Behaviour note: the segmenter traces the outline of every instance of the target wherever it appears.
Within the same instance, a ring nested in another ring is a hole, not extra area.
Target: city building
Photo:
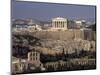
[[[75,20],[76,26],[76,27],[80,29],[81,28],[85,26],[86,21],[84,20]]]
[[[27,31],[31,32],[34,31],[41,31],[42,30],[41,26],[36,24],[28,25],[19,25],[21,24],[17,25],[14,27],[13,27],[12,31],[17,32],[19,32],[24,31],[22,32]]]
[[[47,21],[42,24],[44,24],[42,28],[44,30],[49,30],[51,27],[51,21]]]
[[[12,73],[21,73],[27,70],[28,66],[26,59],[16,58],[17,57],[12,57],[12,66],[13,70],[12,68]]]
[[[40,70],[45,70],[45,67],[44,69],[43,65],[40,61],[40,53],[38,51],[34,50],[32,50],[32,51],[28,53],[28,60],[27,58],[29,67],[31,70],[35,70],[36,68],[40,68]]]
[[[40,26],[39,22],[31,19],[21,20],[23,19],[16,19],[15,21],[14,19],[12,26],[13,24],[12,28],[13,26],[12,31],[15,32],[21,32],[24,31],[22,32],[27,31],[31,32],[34,31],[38,31],[42,30],[41,26]]]
[[[33,64],[37,67],[38,66],[40,66],[40,53],[36,51],[32,51],[28,53],[28,62]]]

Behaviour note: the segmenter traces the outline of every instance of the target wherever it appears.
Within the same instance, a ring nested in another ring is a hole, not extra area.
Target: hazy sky
[[[59,16],[72,19],[77,18],[87,19],[91,18],[95,18],[95,6],[88,6],[76,5],[62,4],[47,3],[30,2],[26,2],[12,1],[12,18],[32,18],[44,21],[46,20],[46,21],[51,19],[52,18]]]

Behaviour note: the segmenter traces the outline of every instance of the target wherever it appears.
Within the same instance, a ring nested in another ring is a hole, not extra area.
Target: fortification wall
[[[96,32],[95,31],[87,30],[68,30],[64,31],[42,31],[28,32],[20,32],[17,34],[22,34],[22,35],[24,34],[28,35],[26,34],[31,35],[40,39],[46,39],[59,40],[72,40],[76,39],[79,40],[77,39],[90,40],[96,40]],[[16,34],[16,33],[15,32],[15,34]]]
[[[35,35],[36,37],[44,39],[48,39],[61,40],[73,39],[74,36],[72,31],[45,31],[41,32],[37,32]]]
[[[95,32],[91,31],[87,31],[86,33],[86,31],[78,30],[69,30],[65,31],[41,31],[37,32],[34,34],[32,35],[41,39],[47,39],[60,40],[69,40],[78,39],[91,40],[95,40],[95,35],[96,37]]]

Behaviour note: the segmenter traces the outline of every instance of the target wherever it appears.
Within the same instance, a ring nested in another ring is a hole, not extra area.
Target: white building
[[[33,25],[16,25],[16,26],[12,28],[12,31],[16,32],[20,32],[29,31],[30,32],[34,31],[38,30],[36,31],[41,31],[42,29],[40,25],[35,24]]]
[[[11,65],[12,69],[12,72],[15,73],[21,73],[26,70],[27,70],[28,66],[27,61],[26,59],[16,58],[17,57],[12,57],[12,67]]]
[[[56,30],[67,30],[67,19],[65,18],[59,17],[55,17],[57,18],[53,18],[52,21],[52,26],[51,30],[55,31]]]
[[[40,53],[38,51],[34,50],[28,53],[28,64],[30,65],[30,69],[34,70],[38,67],[40,67],[42,71],[44,69],[43,65],[40,61]]]
[[[80,28],[84,26],[86,21],[84,20],[75,20],[75,22],[77,26],[77,28]]]

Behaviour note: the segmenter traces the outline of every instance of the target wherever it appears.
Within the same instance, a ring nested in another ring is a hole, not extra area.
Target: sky
[[[39,20],[43,21],[47,21],[52,19],[53,18],[58,17],[62,17],[72,19],[86,19],[84,20],[89,19],[95,19],[96,8],[95,6],[83,5],[77,5],[65,4],[49,3],[33,2],[27,2],[23,1],[25,2],[21,1],[23,2],[12,0],[12,4],[11,8],[12,7],[11,11],[11,15],[13,19],[25,19],[30,18]]]

